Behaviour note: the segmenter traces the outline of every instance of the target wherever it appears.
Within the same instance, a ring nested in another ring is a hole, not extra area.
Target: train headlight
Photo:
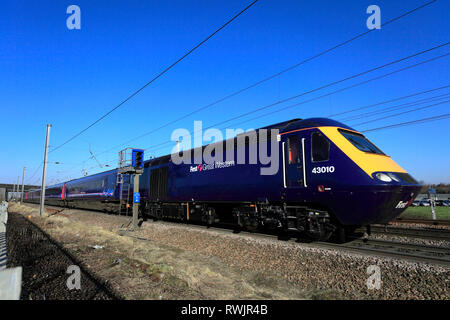
[[[374,176],[376,176],[376,178],[384,182],[391,182],[392,180],[392,178],[388,175],[384,173],[378,173]]]
[[[393,173],[388,173],[389,177],[393,180],[397,182],[400,182],[400,179]]]

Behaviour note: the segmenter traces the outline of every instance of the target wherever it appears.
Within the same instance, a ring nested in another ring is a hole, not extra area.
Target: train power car
[[[222,142],[222,151],[215,149],[215,157],[225,160],[209,163],[174,163],[172,154],[145,161],[144,172],[140,177],[140,190],[141,196],[140,215],[159,219],[168,218],[186,221],[201,221],[207,224],[213,224],[217,222],[231,223],[237,227],[251,230],[264,229],[301,232],[316,240],[326,240],[334,233],[342,237],[361,226],[387,222],[399,215],[409,206],[420,190],[421,185],[402,168],[360,133],[342,123],[326,118],[295,119],[262,128],[278,130],[277,142],[274,148],[270,139],[263,141],[259,134],[260,129],[256,130],[256,139],[247,139],[245,145],[238,144],[239,136]],[[45,199],[66,206],[106,210],[118,210],[118,205],[123,186],[117,183],[117,169],[49,187],[50,194]],[[265,143],[270,154],[275,153],[280,160],[275,174],[261,175],[262,161],[250,162],[250,149],[255,142],[260,147]],[[178,156],[188,153],[192,155],[214,145],[208,145],[201,148],[181,151]],[[240,165],[237,156],[243,150],[247,161]],[[224,157],[231,147],[235,158]]]

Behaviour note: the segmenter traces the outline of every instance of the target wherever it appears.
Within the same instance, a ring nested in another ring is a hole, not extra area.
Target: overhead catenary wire
[[[307,100],[291,105],[285,107],[259,116],[242,121],[238,123],[233,124],[234,126],[239,125],[246,122],[251,121],[265,117],[281,111],[314,101],[318,100],[349,89],[380,79],[398,72],[404,71],[404,68],[396,71],[364,81],[358,83],[326,94]],[[405,97],[409,97],[424,93],[426,93],[438,90],[449,87],[450,86],[444,86],[424,91],[406,96],[389,100],[375,104],[373,106],[381,104],[399,100]],[[410,66],[412,68],[424,63],[421,63]],[[428,61],[423,62],[427,63]],[[329,117],[331,116],[326,116]]]
[[[394,64],[433,50],[440,48],[449,44],[449,42],[437,46],[414,54],[382,65],[336,81],[327,84],[301,93],[290,97],[252,110],[220,122],[206,128],[205,129],[213,128],[228,122],[241,118],[259,111],[264,110],[283,103],[320,90],[361,76]],[[408,66],[368,80],[363,81],[345,88],[337,90],[333,92],[288,106],[277,110],[277,112],[303,104],[349,89],[369,82],[383,78],[396,73],[401,72],[426,63],[449,56],[450,52],[442,55]],[[174,142],[171,140],[148,147],[144,149],[150,149]],[[272,112],[268,114],[275,113]],[[190,132],[191,134],[195,132]]]
[[[34,182],[29,183],[29,185],[32,185],[39,186],[41,181],[41,177],[38,177],[38,178],[33,181]]]
[[[412,102],[404,103],[392,106],[377,110],[359,114],[349,119],[339,120],[342,121],[348,122],[348,121],[352,122],[359,119],[370,117],[381,114],[383,114],[398,110],[409,108],[418,105],[425,104],[430,102],[437,101],[448,98],[450,95],[450,93],[446,93],[444,94],[435,96],[417,100]]]
[[[32,175],[28,178],[27,179],[26,181],[32,181],[32,180],[42,166],[43,164],[43,162],[40,163],[40,164],[35,170]]]
[[[405,111],[398,113],[382,117],[366,121],[356,124],[354,124],[354,126],[358,126],[374,122],[394,117],[401,115],[408,114],[412,112],[419,111],[425,109],[426,109],[439,105],[445,104],[450,102],[450,100],[445,100],[447,101],[444,101],[429,105],[416,108],[411,110]]]
[[[264,79],[252,85],[238,91],[237,91],[230,95],[216,101],[211,104],[215,104],[220,102],[231,97],[251,88],[261,83],[269,80],[274,77],[290,70],[306,62],[333,50],[362,36],[374,30],[369,30],[348,40],[317,55],[307,59],[278,73]],[[414,12],[431,4],[437,1],[430,1],[420,6],[384,23],[383,26],[385,26],[397,20]],[[98,155],[106,152],[99,152]],[[161,128],[158,128],[151,131],[157,130]],[[90,158],[83,162],[84,163],[90,159]],[[111,163],[114,161],[106,162],[107,163]],[[191,113],[185,116],[193,114]],[[136,138],[142,137],[142,135]],[[174,123],[172,121],[170,124]],[[56,148],[52,150],[53,152]],[[169,141],[169,143],[173,141]]]
[[[445,54],[445,55],[434,58],[418,63],[412,65],[377,77],[367,80],[361,82],[341,89],[335,91],[327,94],[304,101],[267,113],[250,119],[245,120],[235,125],[236,125],[261,118],[294,107],[311,102],[312,101],[320,99],[355,87],[377,80],[391,75],[414,67],[424,64],[449,55],[450,54]],[[165,142],[155,145],[149,147],[146,149],[151,149],[154,151],[159,150],[166,147],[163,145],[169,144],[174,142],[170,140]],[[204,129],[212,128],[216,125],[214,125]],[[192,134],[196,132],[191,132]]]
[[[287,102],[305,95],[310,94],[315,92],[340,83],[362,76],[369,73],[403,61],[437,49],[447,46],[450,42],[445,43],[437,46],[414,54],[382,65],[377,67],[372,68],[345,78],[335,81],[329,83],[324,85],[301,93],[284,99],[274,103],[261,107],[249,111],[237,116],[221,122],[215,125],[219,125],[245,116],[253,113],[259,111],[269,108],[282,103]],[[447,53],[436,58],[443,57],[449,55],[449,53]]]
[[[395,98],[379,102],[374,104],[366,105],[361,107],[353,108],[338,114],[328,115],[328,117],[334,117],[338,115],[346,114],[354,112],[361,110],[372,108],[377,106],[397,101],[402,100],[420,95],[436,91],[445,89],[450,87],[450,85],[446,85],[444,86],[443,86],[427,90],[418,92]],[[337,117],[342,121],[346,121],[344,120],[352,119],[353,115],[349,117],[345,118]]]
[[[213,102],[198,108],[174,120],[168,122],[158,127],[122,143],[101,152],[97,153],[97,156],[108,152],[114,149],[149,135],[178,122],[190,116],[227,100],[249,90],[275,78],[313,60],[320,57],[360,38],[376,30],[377,29],[369,29],[350,38],[316,54],[293,65],[254,83],[216,100]],[[400,15],[381,24],[382,28],[405,17],[436,2],[436,0],[433,0],[408,11]]]
[[[298,103],[282,108],[278,110],[269,112],[259,116],[252,118],[236,123],[232,124],[235,126],[251,121],[259,119],[290,108],[304,104],[324,98],[334,94],[342,92],[342,91],[350,89],[356,86],[359,86],[375,80],[377,80],[381,77],[376,77],[371,79],[340,89],[323,95]],[[392,75],[392,73],[388,73],[390,74],[383,75],[382,77],[387,76]]]
[[[444,57],[450,54],[446,54],[441,56],[420,62],[385,74],[380,76],[375,77],[340,89],[306,100],[278,109],[274,111],[245,120],[233,125],[237,125],[251,121],[277,113],[284,111],[288,109],[314,101],[345,91],[371,82],[377,80],[381,79],[406,70],[425,64]]]
[[[414,124],[418,124],[422,123],[435,121],[450,118],[450,113],[446,113],[448,114],[443,114],[435,116],[424,118],[406,122],[398,123],[390,125],[375,128],[367,129],[362,131],[360,131],[365,133],[370,132],[383,130],[393,128],[412,125]]]
[[[113,112],[119,108],[128,101],[138,94],[148,86],[166,73],[193,52],[210,39],[216,34],[223,29],[242,14],[260,0],[254,0],[254,1],[245,7],[245,8],[235,15],[224,24],[203,40],[187,52],[184,55],[167,67],[144,85],[120,102],[120,103],[104,114],[99,118],[67,140],[50,151],[53,152],[59,149],[67,144],[95,125],[108,116]]]
[[[341,115],[350,113],[364,109],[366,109],[374,107],[379,105],[397,101],[424,94],[435,91],[444,89],[450,87],[450,85],[446,85],[444,86],[435,88],[415,93],[384,101],[377,103],[359,107],[350,109],[349,110],[338,113],[328,115],[328,117],[335,117]]]
[[[248,119],[234,125],[258,119],[271,114],[280,112],[290,108],[311,102],[334,94],[356,87],[360,86],[367,83],[384,78],[391,75],[416,67],[439,59],[443,58],[449,55],[449,53],[443,55],[435,57],[413,64],[373,78],[365,80],[360,82],[331,92],[326,94],[284,107],[275,111],[270,112],[250,119]],[[147,147],[145,150],[152,149],[150,150],[155,151],[164,148],[168,144],[173,143],[172,139],[171,140]],[[430,92],[445,88],[449,86],[444,86],[409,95],[407,96],[414,96],[420,93]],[[216,126],[218,125],[216,124],[205,128],[205,130]],[[401,98],[399,98],[388,100],[391,101],[395,101]],[[107,163],[112,163],[115,161],[104,162]],[[191,132],[192,134],[196,132]]]

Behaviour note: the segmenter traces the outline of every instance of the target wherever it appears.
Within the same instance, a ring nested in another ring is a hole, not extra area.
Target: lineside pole
[[[432,220],[436,220],[435,204],[435,202],[434,198],[431,198],[430,196],[430,205],[432,213]]]
[[[46,137],[44,155],[43,169],[42,178],[41,192],[40,199],[40,216],[42,216],[44,212],[45,191],[46,183],[46,174],[47,166],[48,148],[50,136],[50,132],[51,124],[47,124]]]
[[[138,226],[138,219],[139,203],[137,203],[133,198],[133,215],[132,220],[133,230],[136,230]],[[139,174],[134,174],[133,191],[133,197],[134,199],[134,195],[139,192]]]
[[[19,182],[20,176],[18,176],[17,181],[17,189],[15,195],[15,199],[18,200],[19,200],[19,198],[17,194],[19,191]]]
[[[22,182],[21,197],[20,203],[24,202],[23,201],[24,187],[24,179],[25,175],[26,167],[23,168]]]

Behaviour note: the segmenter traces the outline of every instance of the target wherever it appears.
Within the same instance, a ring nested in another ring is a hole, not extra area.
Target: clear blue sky
[[[0,84],[1,138],[0,181],[14,183],[26,165],[28,178],[42,162],[46,123],[52,123],[50,146],[59,145],[113,107],[246,6],[251,1],[142,1],[48,1],[16,1],[3,2],[0,12]],[[93,160],[82,163],[90,157],[89,146],[102,164],[116,165],[118,147],[106,154],[101,152],[281,70],[366,30],[366,8],[372,4],[380,5],[382,23],[426,2],[426,0],[396,1],[288,1],[260,0],[258,3],[161,78],[100,123],[64,147],[50,154],[49,161],[62,163],[49,165],[47,182],[51,183],[81,176],[83,167],[90,174],[101,171]],[[173,130],[177,128],[193,129],[193,120],[201,120],[207,126],[250,110],[440,44],[449,41],[449,1],[440,0],[430,6],[306,64],[282,76],[125,146],[145,148],[169,140]],[[353,108],[449,84],[450,58],[442,59],[306,104],[238,125],[246,130],[293,118],[321,117]],[[370,139],[416,178],[431,183],[450,182],[449,119],[440,121],[368,133]],[[442,104],[431,108],[355,127],[360,130],[447,113],[450,104]],[[304,97],[309,98],[448,52],[449,46],[362,77]],[[76,3],[81,9],[81,30],[69,30],[66,26],[66,7]],[[165,149],[147,150],[146,157],[167,154],[173,146],[167,144]],[[407,102],[450,92],[448,89],[400,102]],[[41,174],[40,170],[30,182],[38,183]],[[256,113],[237,122],[260,115]],[[287,103],[265,111],[276,110]],[[350,127],[359,121],[348,121]]]

